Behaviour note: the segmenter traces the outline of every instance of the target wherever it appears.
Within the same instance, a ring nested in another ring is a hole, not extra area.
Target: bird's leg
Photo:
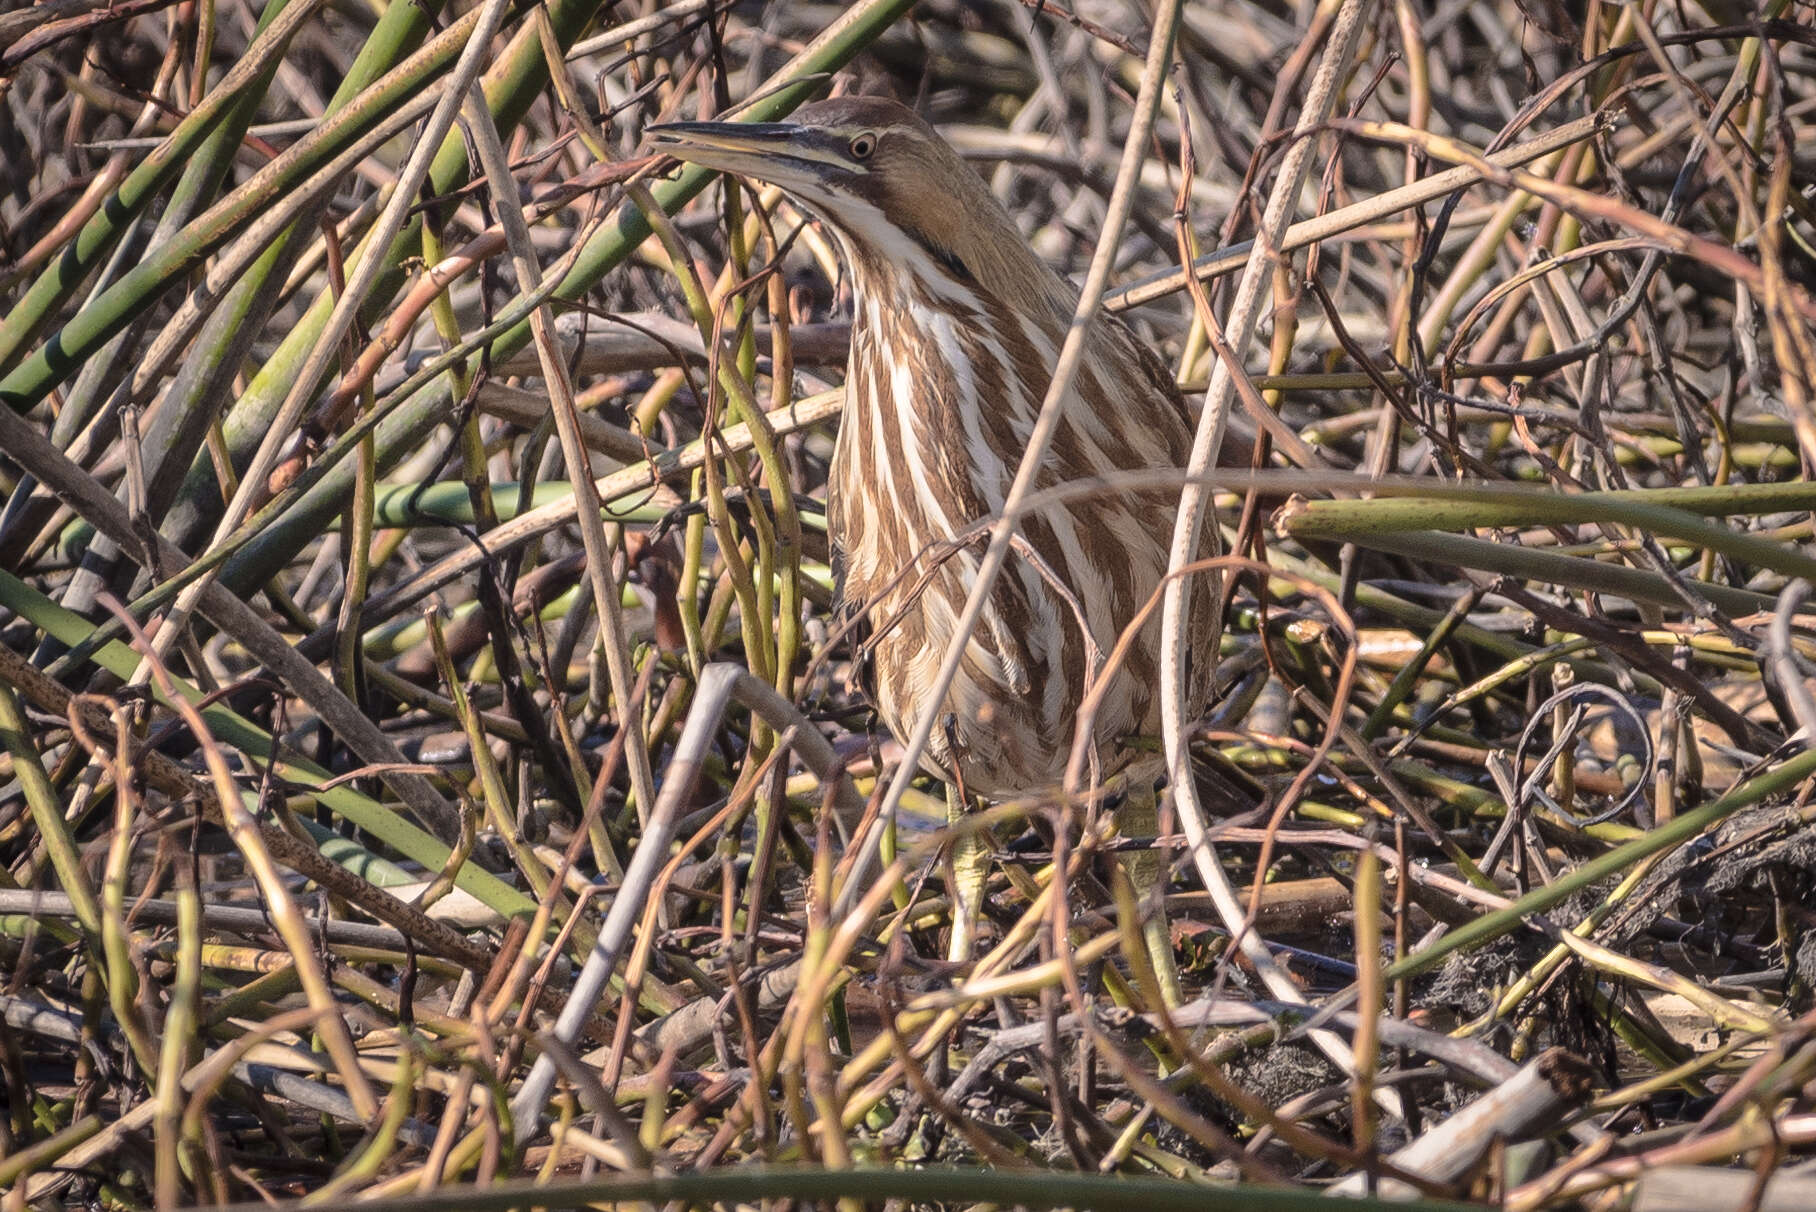
[[[1179,1007],[1184,1000],[1164,904],[1164,878],[1167,867],[1160,850],[1150,849],[1120,852],[1118,860],[1136,893],[1145,902],[1152,897],[1152,911],[1143,913],[1142,930],[1145,946],[1159,984],[1158,994],[1167,1007]],[[1158,800],[1151,780],[1138,778],[1133,780],[1115,816],[1119,833],[1125,838],[1155,836],[1158,829]]]
[[[989,864],[990,850],[983,831],[974,829],[958,830],[970,808],[967,797],[958,785],[949,781],[946,785],[947,823],[954,831],[952,858],[953,878],[951,889],[952,927],[947,957],[951,962],[962,963],[970,959],[974,948]]]

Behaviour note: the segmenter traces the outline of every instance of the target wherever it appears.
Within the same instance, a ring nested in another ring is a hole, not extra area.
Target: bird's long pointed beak
[[[745,175],[784,186],[809,183],[820,178],[827,169],[839,163],[820,145],[812,129],[793,123],[752,123],[689,121],[656,125],[646,128],[654,149],[708,168]]]

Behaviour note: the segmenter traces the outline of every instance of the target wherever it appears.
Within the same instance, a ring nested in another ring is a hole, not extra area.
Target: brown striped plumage
[[[897,736],[907,735],[922,712],[978,565],[982,544],[972,543],[940,563],[946,540],[1001,510],[1076,306],[1077,291],[1035,255],[1008,214],[948,143],[907,108],[880,98],[847,98],[806,106],[786,124],[681,123],[655,129],[658,145],[684,159],[776,183],[827,222],[849,267],[855,302],[846,402],[831,475],[827,513],[846,600],[867,608],[872,626],[877,708]],[[1174,513],[1171,492],[1098,497],[1028,517],[1022,528],[1025,543],[1004,569],[944,707],[954,726],[935,729],[929,762],[948,777],[955,761],[971,791],[996,799],[1050,787],[1063,775],[1080,700],[1125,626],[1154,594],[1165,569]],[[1183,399],[1163,365],[1117,319],[1099,316],[1038,483],[1045,488],[1121,470],[1184,467],[1193,436]],[[1118,739],[1158,731],[1157,612],[1108,686],[1093,728],[1104,770],[1121,765]]]

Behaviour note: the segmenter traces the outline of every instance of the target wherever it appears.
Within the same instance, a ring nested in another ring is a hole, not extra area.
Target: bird
[[[1157,592],[1167,571],[1176,489],[1096,494],[1028,515],[943,701],[932,702],[932,686],[975,579],[983,548],[950,541],[1001,512],[1080,299],[1078,289],[1035,252],[1009,212],[947,140],[911,109],[887,97],[847,96],[805,105],[784,122],[683,121],[648,127],[652,147],[683,161],[772,184],[817,218],[834,239],[848,276],[853,310],[844,403],[828,476],[826,514],[841,600],[868,616],[872,705],[894,736],[905,738],[928,709],[941,712],[923,764],[947,783],[950,816],[972,807],[957,795],[1000,801],[1058,787],[1065,772],[1081,704],[1125,628]],[[1184,468],[1192,448],[1193,417],[1174,378],[1156,352],[1113,315],[1098,315],[1035,487],[1039,490],[1129,470]],[[1122,829],[1152,829],[1159,762],[1130,739],[1159,732],[1159,612],[1154,610],[1101,690],[1092,736],[1103,774],[1128,773]],[[988,855],[960,840],[949,958],[963,959],[972,947]],[[1210,611],[1191,620],[1190,708],[1201,709],[1208,694]],[[1148,949],[1168,1000],[1178,1000],[1178,978],[1158,907],[1147,918]],[[1131,872],[1154,882],[1160,864],[1147,853]]]

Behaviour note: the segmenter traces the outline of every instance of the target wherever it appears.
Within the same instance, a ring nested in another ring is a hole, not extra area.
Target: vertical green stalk
[[[761,637],[760,646],[766,660],[762,670],[753,663],[752,670],[772,683],[784,697],[792,697],[793,665],[798,654],[801,599],[799,586],[800,522],[786,469],[775,436],[751,388],[749,376],[738,367],[720,361],[718,385],[724,390],[733,420],[747,425],[767,483],[770,517],[766,519],[751,500],[751,512],[760,561],[755,587],[756,605],[763,623],[775,617],[774,631]],[[672,223],[647,193],[636,187],[630,194],[665,246],[693,318],[705,341],[711,343],[718,327],[704,289],[695,274]],[[748,359],[754,370],[754,347],[747,333],[738,356],[741,363]],[[776,617],[776,583],[780,582],[780,617]],[[742,224],[738,224],[737,247],[743,246]],[[746,627],[746,642],[749,647],[751,629]]]
[[[1363,849],[1358,859],[1354,877],[1355,908],[1354,925],[1356,972],[1356,1027],[1352,1043],[1355,1066],[1351,1088],[1353,1136],[1356,1152],[1365,1157],[1374,1151],[1377,1124],[1373,1096],[1379,1052],[1378,1020],[1384,1004],[1381,958],[1382,887],[1380,862],[1372,847]]]
[[[116,753],[107,767],[114,779],[115,814],[101,893],[101,934],[107,996],[115,1019],[136,1061],[153,1081],[158,1071],[158,1054],[137,1006],[138,976],[132,960],[130,934],[126,926],[125,905],[132,853],[131,836],[137,802],[131,792],[134,777],[126,751],[130,729],[123,716],[117,716]]]
[[[750,250],[743,219],[743,187],[734,177],[723,178],[723,221],[727,237],[726,296],[718,300],[717,315],[723,317],[722,330],[736,337],[732,366],[742,384],[754,383],[755,369],[754,330],[744,325],[750,311],[744,291],[736,288],[749,274]],[[769,621],[774,620],[776,562],[775,539],[770,518],[763,517],[753,497],[749,502],[753,529],[757,543],[757,565],[754,586],[768,662],[775,676],[781,671],[774,645],[775,635]],[[748,409],[733,407],[733,420],[743,420]],[[710,329],[702,333],[703,340],[711,341],[716,334]],[[725,379],[721,352],[721,379]],[[728,397],[734,393],[730,387],[725,388]]]
[[[687,652],[691,674],[697,679],[706,659],[707,647],[704,639],[700,609],[700,591],[707,519],[696,512],[688,517],[684,533],[683,564],[677,591],[677,600],[687,644]],[[697,501],[704,490],[703,472],[697,471],[691,476],[689,498]]]
[[[0,744],[13,759],[13,775],[22,789],[38,836],[49,857],[60,884],[71,900],[74,915],[91,948],[99,948],[102,937],[102,919],[100,907],[81,861],[80,852],[64,818],[59,798],[32,742],[25,717],[10,685],[0,680]]]
[[[486,812],[493,826],[506,841],[516,862],[540,902],[550,897],[550,880],[547,870],[526,843],[517,825],[511,796],[492,752],[477,708],[473,706],[448,650],[439,618],[431,612],[427,616],[428,629],[437,667],[459,714],[481,790]]]
[[[369,589],[377,472],[375,439],[368,433],[360,441],[356,454],[355,490],[348,505],[344,529],[345,590],[340,607],[337,662],[339,679],[348,698],[356,703],[360,702],[363,683],[360,668],[364,658],[360,642],[362,633],[362,607]]]
[[[176,892],[178,912],[176,966],[167,1006],[155,1094],[154,1142],[155,1158],[155,1193],[159,1208],[180,1207],[181,1183],[181,1126],[185,1104],[182,1081],[197,1043],[197,1020],[202,968],[202,914],[199,894],[186,869]]]

